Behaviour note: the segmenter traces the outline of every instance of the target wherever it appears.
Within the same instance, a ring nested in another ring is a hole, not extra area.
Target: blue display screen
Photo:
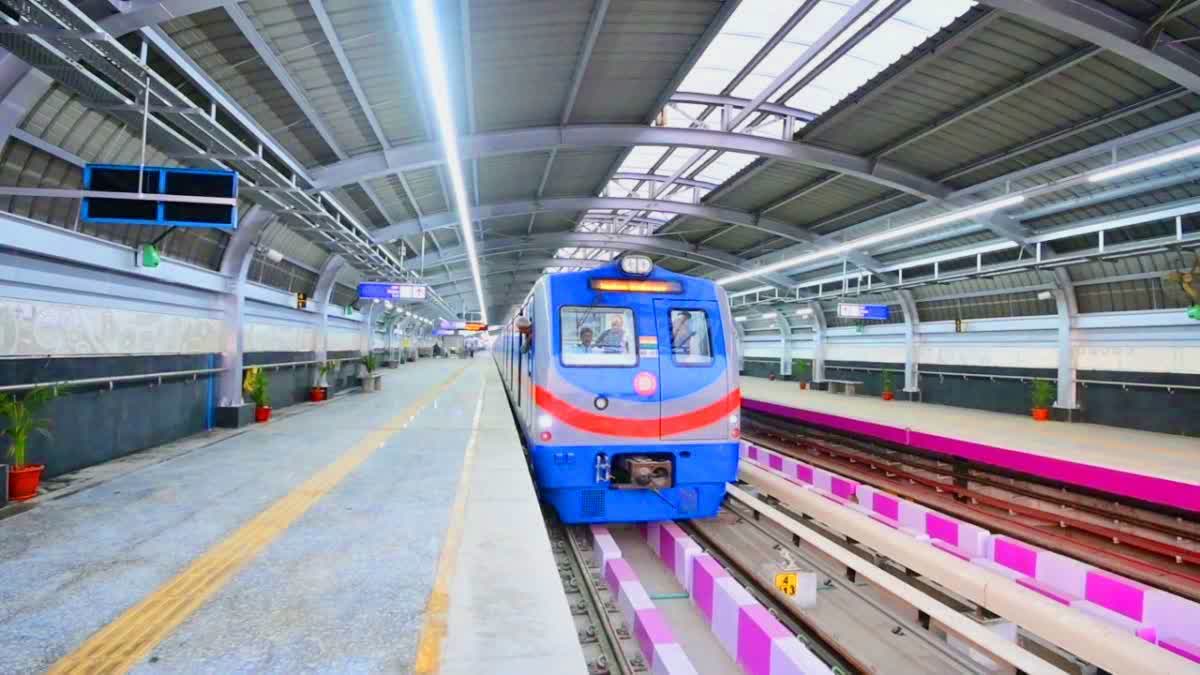
[[[888,320],[890,317],[890,311],[888,305],[855,304],[842,303],[838,305],[838,316],[844,318],[872,320]]]
[[[426,286],[414,284],[383,282],[361,282],[358,286],[358,297],[365,299],[396,300],[424,300],[426,296]]]

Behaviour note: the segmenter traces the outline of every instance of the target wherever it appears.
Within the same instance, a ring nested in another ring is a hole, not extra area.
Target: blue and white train
[[[523,307],[494,343],[493,354],[529,450],[540,493],[566,523],[630,522],[707,517],[717,513],[728,482],[737,478],[740,396],[732,318],[725,291],[712,282],[657,268],[648,257],[627,255],[612,264],[587,271],[549,275],[540,279]]]

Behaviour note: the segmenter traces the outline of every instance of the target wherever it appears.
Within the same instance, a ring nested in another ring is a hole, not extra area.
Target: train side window
[[[561,343],[561,355],[563,366],[632,366],[637,364],[638,358],[636,347],[637,341],[633,312],[630,308],[612,307],[573,307],[568,306],[560,308]]]
[[[671,351],[673,360],[677,363],[685,365],[708,365],[712,363],[712,350],[708,316],[705,311],[697,309],[673,309],[669,311],[671,339]]]

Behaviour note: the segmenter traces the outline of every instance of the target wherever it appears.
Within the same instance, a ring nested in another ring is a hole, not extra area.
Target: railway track
[[[753,442],[984,527],[994,533],[1007,535],[1046,548],[1194,600],[1200,600],[1200,559],[1192,522],[1163,522],[1162,514],[1137,510],[1120,504],[1108,509],[1097,499],[1061,490],[1053,494],[1041,485],[1035,487],[973,467],[950,464],[878,447],[755,414],[745,421],[747,441]]]

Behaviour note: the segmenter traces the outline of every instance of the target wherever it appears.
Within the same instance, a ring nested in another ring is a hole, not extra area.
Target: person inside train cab
[[[624,352],[628,350],[628,346],[625,341],[625,333],[623,323],[623,318],[619,315],[614,315],[610,322],[610,327],[601,334],[598,340],[598,346],[610,351],[614,351]]]
[[[596,350],[593,344],[593,330],[589,327],[584,326],[579,332],[579,343],[576,348],[576,351],[580,353],[590,353]]]
[[[687,355],[691,353],[691,338],[695,335],[690,326],[691,314],[686,311],[673,312],[672,335],[672,350],[674,354]]]

